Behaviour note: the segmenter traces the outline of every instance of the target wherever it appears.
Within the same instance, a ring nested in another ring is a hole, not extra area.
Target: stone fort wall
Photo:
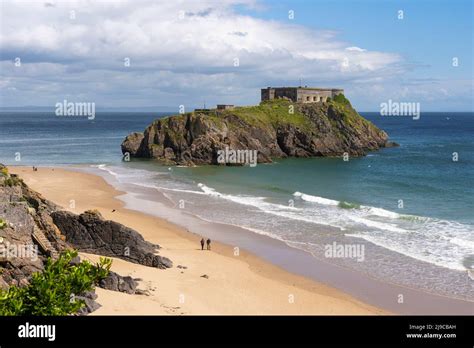
[[[295,102],[307,103],[320,102],[325,102],[328,98],[332,98],[339,94],[344,93],[344,89],[335,89],[313,88],[284,87],[271,88],[270,87],[261,90],[261,101],[276,99],[274,98],[287,98]]]

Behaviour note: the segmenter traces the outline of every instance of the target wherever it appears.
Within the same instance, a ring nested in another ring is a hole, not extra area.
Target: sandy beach
[[[148,290],[150,295],[130,295],[97,288],[98,302],[103,306],[92,314],[105,315],[202,314],[206,315],[255,314],[271,315],[280,314],[294,315],[298,314],[361,315],[388,314],[383,310],[361,302],[349,295],[323,284],[286,271],[242,250],[235,256],[233,247],[213,241],[211,251],[201,251],[199,244],[200,236],[191,233],[162,219],[124,208],[123,202],[116,197],[124,193],[116,190],[100,176],[57,168],[41,168],[35,173],[28,167],[11,167],[10,171],[19,175],[32,188],[48,199],[70,211],[78,214],[89,209],[97,209],[104,217],[121,223],[138,231],[146,240],[161,245],[159,253],[173,260],[173,268],[165,270],[151,268],[114,258],[112,270],[124,276],[128,275],[141,279],[139,289]],[[82,253],[82,257],[91,260],[98,260],[99,256]]]

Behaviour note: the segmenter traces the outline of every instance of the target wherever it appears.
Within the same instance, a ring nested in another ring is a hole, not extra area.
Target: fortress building
[[[226,104],[217,104],[217,110],[230,110],[234,109],[234,105]]]
[[[322,102],[326,101],[328,98],[332,98],[339,94],[343,94],[345,90],[341,89],[320,88],[306,87],[308,86],[303,87],[268,87],[261,90],[261,101],[271,100],[277,98],[284,98],[289,99],[295,102],[307,103]]]

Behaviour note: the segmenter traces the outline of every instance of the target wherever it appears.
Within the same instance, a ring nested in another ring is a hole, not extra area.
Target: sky
[[[94,102],[98,108],[139,108],[164,106],[178,110],[181,104],[189,111],[196,107],[211,107],[218,104],[252,105],[260,102],[260,89],[269,86],[292,86],[303,85],[319,87],[344,88],[345,94],[359,111],[379,111],[381,102],[418,102],[422,111],[473,111],[473,2],[469,0],[354,0],[272,1],[258,0],[182,1],[106,0],[20,1],[0,0],[0,102],[3,107],[39,106],[48,107],[65,100],[73,102]]]

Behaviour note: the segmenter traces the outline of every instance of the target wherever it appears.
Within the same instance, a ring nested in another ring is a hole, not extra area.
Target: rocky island
[[[133,133],[127,136],[121,145],[122,153],[131,157],[156,159],[165,164],[193,165],[218,164],[218,152],[226,148],[241,150],[257,151],[257,163],[269,163],[274,158],[297,157],[340,156],[346,154],[350,156],[362,156],[371,151],[397,144],[388,141],[388,135],[358,114],[341,92],[332,98],[328,97],[311,103],[296,102],[286,97],[264,100],[256,106],[215,109],[203,109],[155,120],[143,133]]]

